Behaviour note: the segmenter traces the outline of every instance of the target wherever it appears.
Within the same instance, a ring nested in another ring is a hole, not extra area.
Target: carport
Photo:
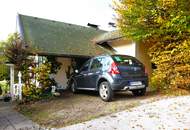
[[[34,17],[18,14],[17,19],[17,24],[18,23],[17,27],[18,31],[22,37],[26,41],[25,47],[29,47],[34,48],[33,55],[37,57],[35,59],[39,62],[43,62],[43,57],[49,56],[56,57],[57,61],[61,63],[61,68],[55,76],[55,79],[58,84],[64,88],[66,88],[69,76],[73,71],[76,67],[78,69],[83,63],[91,57],[100,54],[111,53],[110,51],[97,45],[93,43],[95,37],[102,34],[106,32],[97,28],[81,26],[67,23],[55,21],[41,18]]]

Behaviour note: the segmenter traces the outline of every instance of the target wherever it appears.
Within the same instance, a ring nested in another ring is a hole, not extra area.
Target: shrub
[[[8,66],[4,65],[5,64],[0,64],[0,81],[3,80],[9,80],[9,70]]]
[[[25,69],[25,71],[23,71],[23,75],[25,76],[24,80],[25,82],[23,88],[23,95],[26,101],[34,100],[38,100],[48,96],[51,95],[51,91],[52,81],[49,76],[51,71],[51,64],[47,62],[46,63],[40,64],[38,67],[34,66],[29,69]],[[38,84],[40,85],[36,86],[36,82],[40,83]]]
[[[117,20],[119,28],[125,37],[130,38],[137,41],[147,45],[149,48],[148,53],[152,61],[157,67],[153,74],[151,81],[152,86],[156,87],[158,90],[166,92],[172,92],[175,90],[179,90],[190,91],[190,25],[190,10],[189,6],[190,2],[189,0],[146,0],[148,1],[140,0],[123,0],[118,2],[120,3],[115,2],[116,11],[118,14],[118,20]]]
[[[2,93],[0,95],[2,94],[3,95],[9,92],[10,87],[9,86],[8,82],[5,80],[1,81],[0,82],[0,86]]]
[[[5,63],[7,60],[7,58],[2,54],[0,54],[0,81],[3,80],[9,80],[9,69],[5,64]],[[2,41],[1,43],[0,41],[0,53],[2,53],[3,52],[6,45],[6,43]]]
[[[16,71],[20,71],[22,72],[23,90],[23,94],[24,100],[28,101],[33,100],[38,100],[44,97],[48,97],[51,96],[51,85],[55,85],[55,81],[51,79],[50,79],[49,75],[52,73],[57,73],[58,69],[60,68],[60,64],[57,63],[59,62],[55,62],[55,58],[53,57],[48,57],[49,61],[48,60],[44,63],[40,64],[34,62],[34,57],[29,54],[33,54],[36,50],[35,51],[28,45],[31,45],[27,43],[16,33],[9,37],[6,43],[5,50],[5,55],[10,63],[14,63]]]

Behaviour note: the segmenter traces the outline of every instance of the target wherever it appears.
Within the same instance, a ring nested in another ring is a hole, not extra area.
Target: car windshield
[[[113,56],[112,56],[114,61],[118,64],[126,65],[135,66],[141,66],[142,64],[136,59],[132,57],[123,55],[115,55]]]

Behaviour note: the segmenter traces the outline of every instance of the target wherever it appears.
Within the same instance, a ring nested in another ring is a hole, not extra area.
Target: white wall
[[[128,40],[115,40],[117,41],[113,41],[110,45],[115,49],[117,54],[121,54],[128,55],[135,57],[136,55],[136,43],[132,41]]]
[[[108,44],[118,52],[115,53],[120,54],[129,55],[135,57],[142,62],[145,66],[148,72],[149,76],[151,76],[152,71],[150,59],[147,53],[147,48],[144,44],[140,43],[136,43],[131,40],[123,39],[118,39],[120,40],[116,40]]]
[[[146,48],[145,44],[141,43],[136,43],[136,58],[140,60],[145,66],[150,77],[152,73],[152,68],[150,58],[148,55],[147,51],[148,52],[147,46]]]

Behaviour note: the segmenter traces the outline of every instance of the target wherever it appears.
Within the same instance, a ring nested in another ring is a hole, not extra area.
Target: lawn
[[[46,127],[55,127],[57,128],[81,122],[96,118],[102,116],[128,109],[147,103],[164,98],[166,96],[162,96],[153,92],[148,92],[145,96],[139,97],[135,97],[130,93],[124,92],[116,93],[115,96],[114,101],[110,102],[103,102],[99,97],[97,93],[87,91],[85,92],[80,92],[79,94],[75,94],[75,95],[67,91],[66,91],[59,97],[57,97],[49,100],[45,100],[30,104],[24,105],[19,105],[16,109],[31,119],[35,122]]]

